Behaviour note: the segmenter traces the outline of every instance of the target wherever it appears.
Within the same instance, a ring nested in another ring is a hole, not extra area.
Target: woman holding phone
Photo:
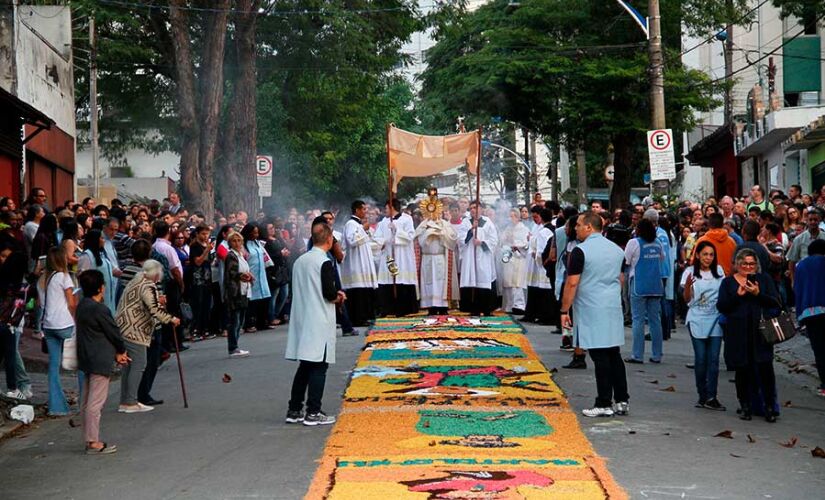
[[[766,422],[775,422],[777,415],[774,405],[776,394],[775,376],[773,368],[773,346],[765,342],[760,333],[758,327],[764,313],[779,306],[779,297],[770,277],[762,272],[756,252],[749,248],[741,248],[734,257],[734,274],[725,278],[721,283],[717,305],[718,310],[725,315],[724,336],[726,345],[725,358],[728,366],[735,369],[736,394],[740,404],[740,418],[751,421],[754,407],[760,404],[753,396],[761,391],[764,401]]]
[[[710,241],[700,241],[694,252],[694,264],[684,270],[681,281],[683,296],[688,308],[686,322],[690,335],[694,353],[695,382],[699,398],[696,407],[720,411],[724,411],[725,407],[717,400],[719,363],[722,341],[722,329],[719,323],[720,315],[717,306],[719,290],[724,277],[724,270],[718,263],[715,247]]]

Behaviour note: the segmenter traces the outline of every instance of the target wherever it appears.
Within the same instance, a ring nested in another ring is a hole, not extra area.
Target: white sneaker
[[[334,424],[336,422],[336,418],[333,416],[327,415],[322,412],[311,414],[306,414],[303,420],[303,425],[307,426],[328,425]]]
[[[30,387],[27,388],[22,390],[23,396],[24,394],[25,399],[29,400],[30,399],[33,397],[33,393]]]
[[[15,390],[4,393],[6,397],[18,400],[26,400],[30,398],[32,396],[26,396],[25,392],[24,392],[19,389],[15,389]]]
[[[118,412],[121,413],[129,414],[147,412],[154,410],[154,407],[149,406],[141,404],[140,402],[135,405],[128,406],[124,405],[120,405],[118,408]]]
[[[236,349],[236,350],[232,352],[229,356],[232,358],[236,358],[247,357],[250,355],[249,351],[244,350],[240,349]]]
[[[601,408],[597,407],[587,409],[583,409],[582,412],[583,415],[589,417],[610,417],[614,416],[614,412],[612,408],[608,407]]]
[[[620,415],[624,416],[629,414],[629,403],[627,402],[619,402],[615,404],[614,411],[616,415]]]

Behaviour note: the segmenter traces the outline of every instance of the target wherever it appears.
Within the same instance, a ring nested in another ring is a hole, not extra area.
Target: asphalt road
[[[102,438],[118,445],[119,453],[109,456],[84,456],[80,428],[72,428],[66,418],[45,421],[29,432],[0,444],[1,499],[240,499],[300,499],[306,491],[330,428],[293,426],[283,423],[295,363],[283,360],[286,328],[242,336],[241,347],[253,352],[247,359],[228,359],[223,338],[195,344],[183,357],[191,408],[183,409],[174,359],[161,368],[153,395],[167,402],[149,414],[116,414],[118,386],[113,387],[102,421]],[[754,499],[759,498],[793,499],[820,498],[825,490],[825,459],[811,457],[813,446],[825,447],[825,401],[803,386],[811,382],[804,375],[790,374],[777,363],[780,400],[791,402],[775,425],[763,421],[741,422],[735,415],[734,387],[727,372],[720,374],[720,398],[730,409],[724,413],[692,408],[696,398],[691,371],[683,366],[693,356],[684,330],[665,344],[664,364],[628,365],[631,416],[592,420],[580,416],[580,423],[600,454],[609,459],[609,469],[632,498]],[[560,367],[555,377],[576,410],[591,405],[596,391],[592,370],[563,370],[570,354],[558,351],[559,337],[549,334],[547,329],[527,325],[529,338],[548,367]],[[328,372],[325,411],[335,413],[364,337],[339,338],[338,361]],[[713,436],[723,430],[733,431],[733,440]],[[781,446],[796,436],[798,442],[791,448]],[[233,379],[228,384],[221,380],[226,372]]]

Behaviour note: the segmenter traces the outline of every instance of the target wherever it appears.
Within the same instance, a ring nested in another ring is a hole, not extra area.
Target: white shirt
[[[170,271],[177,269],[182,272],[182,266],[176,251],[168,240],[164,238],[158,238],[153,245],[153,249],[162,255],[167,259],[169,265]]]
[[[45,305],[43,315],[43,328],[47,328],[53,330],[69,328],[75,325],[74,320],[69,311],[65,294],[65,290],[74,290],[74,284],[69,274],[60,272],[55,274],[50,278],[46,276],[46,283],[49,285],[47,293],[42,286],[38,286],[38,293],[41,306]]]

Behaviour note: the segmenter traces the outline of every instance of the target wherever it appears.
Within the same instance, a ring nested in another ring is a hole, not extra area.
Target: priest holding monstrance
[[[427,309],[430,315],[447,314],[450,302],[459,300],[458,285],[458,275],[454,253],[457,249],[457,234],[453,228],[451,223],[443,218],[443,204],[438,198],[436,188],[432,187],[428,190],[428,197],[421,201],[419,205],[423,216],[423,220],[416,230],[415,235],[421,251],[420,276],[420,306]]]

